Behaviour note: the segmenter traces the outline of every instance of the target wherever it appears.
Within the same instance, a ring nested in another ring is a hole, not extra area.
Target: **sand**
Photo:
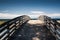
[[[44,24],[44,21],[40,20],[29,20],[28,23],[31,24]]]

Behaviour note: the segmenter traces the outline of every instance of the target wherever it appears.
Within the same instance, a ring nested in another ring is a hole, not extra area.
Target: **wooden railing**
[[[0,26],[0,40],[8,40],[11,35],[14,34],[15,31],[19,28],[20,28],[23,23],[27,22],[30,18],[28,16],[24,15],[19,17],[18,17],[11,20],[7,22],[6,22]]]
[[[60,40],[60,24],[55,20],[49,19],[51,20],[46,20],[46,23],[47,27],[50,31],[56,38],[56,40]]]

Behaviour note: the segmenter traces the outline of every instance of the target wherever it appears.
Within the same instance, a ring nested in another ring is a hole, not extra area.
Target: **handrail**
[[[51,33],[55,36],[57,40],[60,40],[60,25],[56,20],[52,20],[52,18],[49,22],[49,20],[46,21],[47,25],[46,23],[48,29],[49,29]]]
[[[7,22],[6,22],[0,26],[0,40],[8,40],[11,35],[24,23],[30,19],[28,16],[24,15],[22,16],[20,16],[13,19]]]

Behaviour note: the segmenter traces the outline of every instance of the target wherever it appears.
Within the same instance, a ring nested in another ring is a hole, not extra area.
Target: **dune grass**
[[[0,21],[0,25],[4,23],[6,21]]]

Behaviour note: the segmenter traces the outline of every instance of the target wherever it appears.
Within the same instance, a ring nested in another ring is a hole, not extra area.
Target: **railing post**
[[[20,16],[19,18],[19,27],[20,25]]]
[[[9,39],[10,32],[8,31],[10,30],[9,27],[9,23],[7,23],[7,29],[8,33],[7,31],[8,37],[7,35],[8,38],[6,39]]]
[[[16,21],[18,20],[14,20],[15,22],[14,21],[15,26],[15,30],[17,30],[17,28],[16,23],[17,25]]]

